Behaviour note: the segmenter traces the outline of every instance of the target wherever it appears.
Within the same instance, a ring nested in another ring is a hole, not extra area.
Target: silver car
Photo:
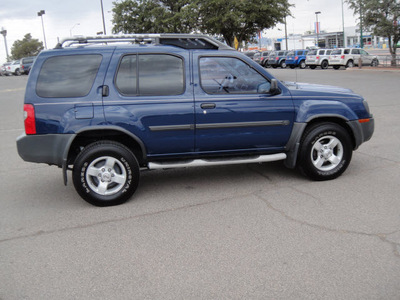
[[[363,66],[376,66],[380,63],[376,55],[371,55],[363,49],[355,48],[342,48],[340,49],[336,49],[332,51],[329,60],[329,65],[333,65],[334,69],[338,69],[342,66],[347,68],[351,68],[355,66],[358,66],[360,61]]]
[[[305,63],[307,67],[308,65],[311,69],[315,69],[318,65],[319,67],[320,65],[321,69],[327,69],[329,65],[329,56],[333,50],[329,49],[316,49],[308,52]]]

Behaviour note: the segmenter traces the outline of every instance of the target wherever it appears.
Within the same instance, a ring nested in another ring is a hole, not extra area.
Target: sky
[[[57,40],[71,35],[94,35],[98,32],[103,30],[103,26],[101,10],[101,0],[11,0],[0,0],[0,27],[7,30],[6,39],[9,53],[11,56],[11,48],[15,40],[22,40],[25,34],[30,33],[34,38],[44,42],[41,18],[36,14],[41,10],[45,11],[43,18],[47,47],[52,48],[57,44]],[[342,0],[289,0],[290,3],[296,5],[291,10],[293,17],[287,17],[287,26],[288,34],[297,33],[301,34],[309,30],[314,30],[314,23],[316,19],[315,12],[320,11],[318,18],[322,30],[335,32],[342,31]],[[107,34],[111,34],[112,24],[112,14],[113,2],[119,0],[103,0],[104,14]],[[264,31],[263,37],[279,38],[284,36],[284,24],[278,24],[276,28]],[[356,19],[346,3],[344,3],[344,15],[345,27],[356,26]],[[6,61],[4,38],[0,34],[0,64]]]

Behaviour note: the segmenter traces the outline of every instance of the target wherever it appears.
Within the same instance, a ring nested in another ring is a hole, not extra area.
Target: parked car
[[[0,69],[0,76],[4,76],[11,75],[8,72],[8,67],[11,63],[12,62],[7,62],[3,64]]]
[[[20,60],[20,70],[21,74],[29,74],[31,67],[35,59],[35,57],[25,57]]]
[[[245,51],[244,54],[245,55],[251,59],[253,60],[254,55],[258,52],[252,51]]]
[[[307,55],[306,58],[306,66],[308,66],[312,69],[315,69],[318,65],[322,69],[327,69],[329,65],[329,56],[333,50],[329,49],[317,49],[315,50],[310,50]]]
[[[7,68],[6,72],[10,75],[15,75],[17,76],[21,75],[20,64],[20,60],[15,60],[11,62],[11,63]]]
[[[260,64],[261,62],[261,54],[260,52],[256,52],[252,58],[255,62]]]
[[[263,51],[262,53],[261,51],[260,60],[260,64],[265,67],[266,67],[269,56],[271,52],[272,51]]]
[[[348,89],[329,86],[284,82],[279,81],[264,68],[236,50],[208,36],[184,34],[137,34],[124,37],[73,37],[65,39],[53,49],[42,51],[34,63],[27,82],[23,107],[25,131],[17,140],[18,153],[25,161],[55,165],[61,168],[65,185],[67,181],[67,171],[71,170],[73,183],[78,194],[89,203],[100,206],[116,205],[127,201],[137,189],[142,169],[166,169],[171,168],[255,163],[282,160],[289,169],[297,167],[307,176],[314,180],[329,180],[340,176],[349,165],[353,150],[372,137],[374,129],[374,119],[365,100]],[[143,44],[136,43],[145,39],[149,43]],[[95,42],[103,42],[95,47],[90,46]],[[120,45],[123,38],[128,45]],[[80,47],[71,47],[75,43]]]
[[[273,68],[277,68],[278,66],[282,68],[286,68],[286,59],[287,51],[276,51],[271,53],[267,63],[267,65],[273,67]]]
[[[306,67],[306,63],[305,63],[307,52],[308,54],[308,50],[292,50],[287,53],[286,60],[286,65],[290,67],[291,68],[300,67],[301,69],[305,69]]]
[[[329,57],[329,65],[332,65],[334,69],[338,69],[342,66],[346,68],[351,68],[359,65],[359,59],[361,58],[362,65],[369,66],[377,66],[379,63],[378,57],[375,55],[371,55],[363,49],[349,48],[339,48],[341,49],[336,49],[332,51]]]

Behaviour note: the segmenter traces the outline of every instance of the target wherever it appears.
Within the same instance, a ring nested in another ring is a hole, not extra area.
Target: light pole
[[[343,35],[343,47],[346,47],[346,39],[345,34],[344,19],[344,11],[343,4],[343,0],[341,0],[342,8],[342,19]]]
[[[363,22],[362,9],[362,5],[363,5],[361,0],[359,1],[360,9],[360,48],[362,49],[364,45],[363,44]]]
[[[288,50],[288,43],[287,28],[287,17],[285,14],[285,39],[286,49],[284,50]]]
[[[47,44],[46,39],[44,26],[43,19],[43,15],[45,14],[45,10],[41,10],[36,14],[41,17],[42,25],[44,40],[45,45],[45,49],[47,49]]]
[[[7,41],[6,42],[7,29],[6,31],[3,27],[2,30],[1,29],[0,34],[2,34],[4,38],[5,47],[6,53],[6,57],[8,61],[9,56],[8,52]]]
[[[79,23],[77,23],[73,25],[70,30],[70,35],[72,38],[72,29],[76,26],[81,24]]]
[[[100,0],[101,6],[102,17],[103,25],[103,29],[104,35],[106,35],[105,20],[104,15],[103,2],[104,1]]]
[[[315,11],[316,19],[316,25],[317,41],[317,45],[315,46],[319,47],[319,32],[320,30],[318,22],[318,14],[322,14],[320,13],[322,12],[318,11],[316,13]]]

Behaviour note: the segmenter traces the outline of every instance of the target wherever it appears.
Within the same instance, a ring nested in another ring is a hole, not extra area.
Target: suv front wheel
[[[302,172],[313,180],[328,180],[336,178],[342,174],[345,171],[349,164],[352,156],[352,143],[348,132],[342,127],[334,123],[324,123],[320,124],[316,124],[307,129],[301,141],[299,160],[299,167]]]
[[[83,149],[76,159],[73,169],[73,182],[76,190],[85,201],[97,206],[110,206],[122,204],[128,200],[134,193],[139,183],[140,171],[138,163],[133,153],[123,145],[119,143],[111,141],[100,141],[91,144]]]

